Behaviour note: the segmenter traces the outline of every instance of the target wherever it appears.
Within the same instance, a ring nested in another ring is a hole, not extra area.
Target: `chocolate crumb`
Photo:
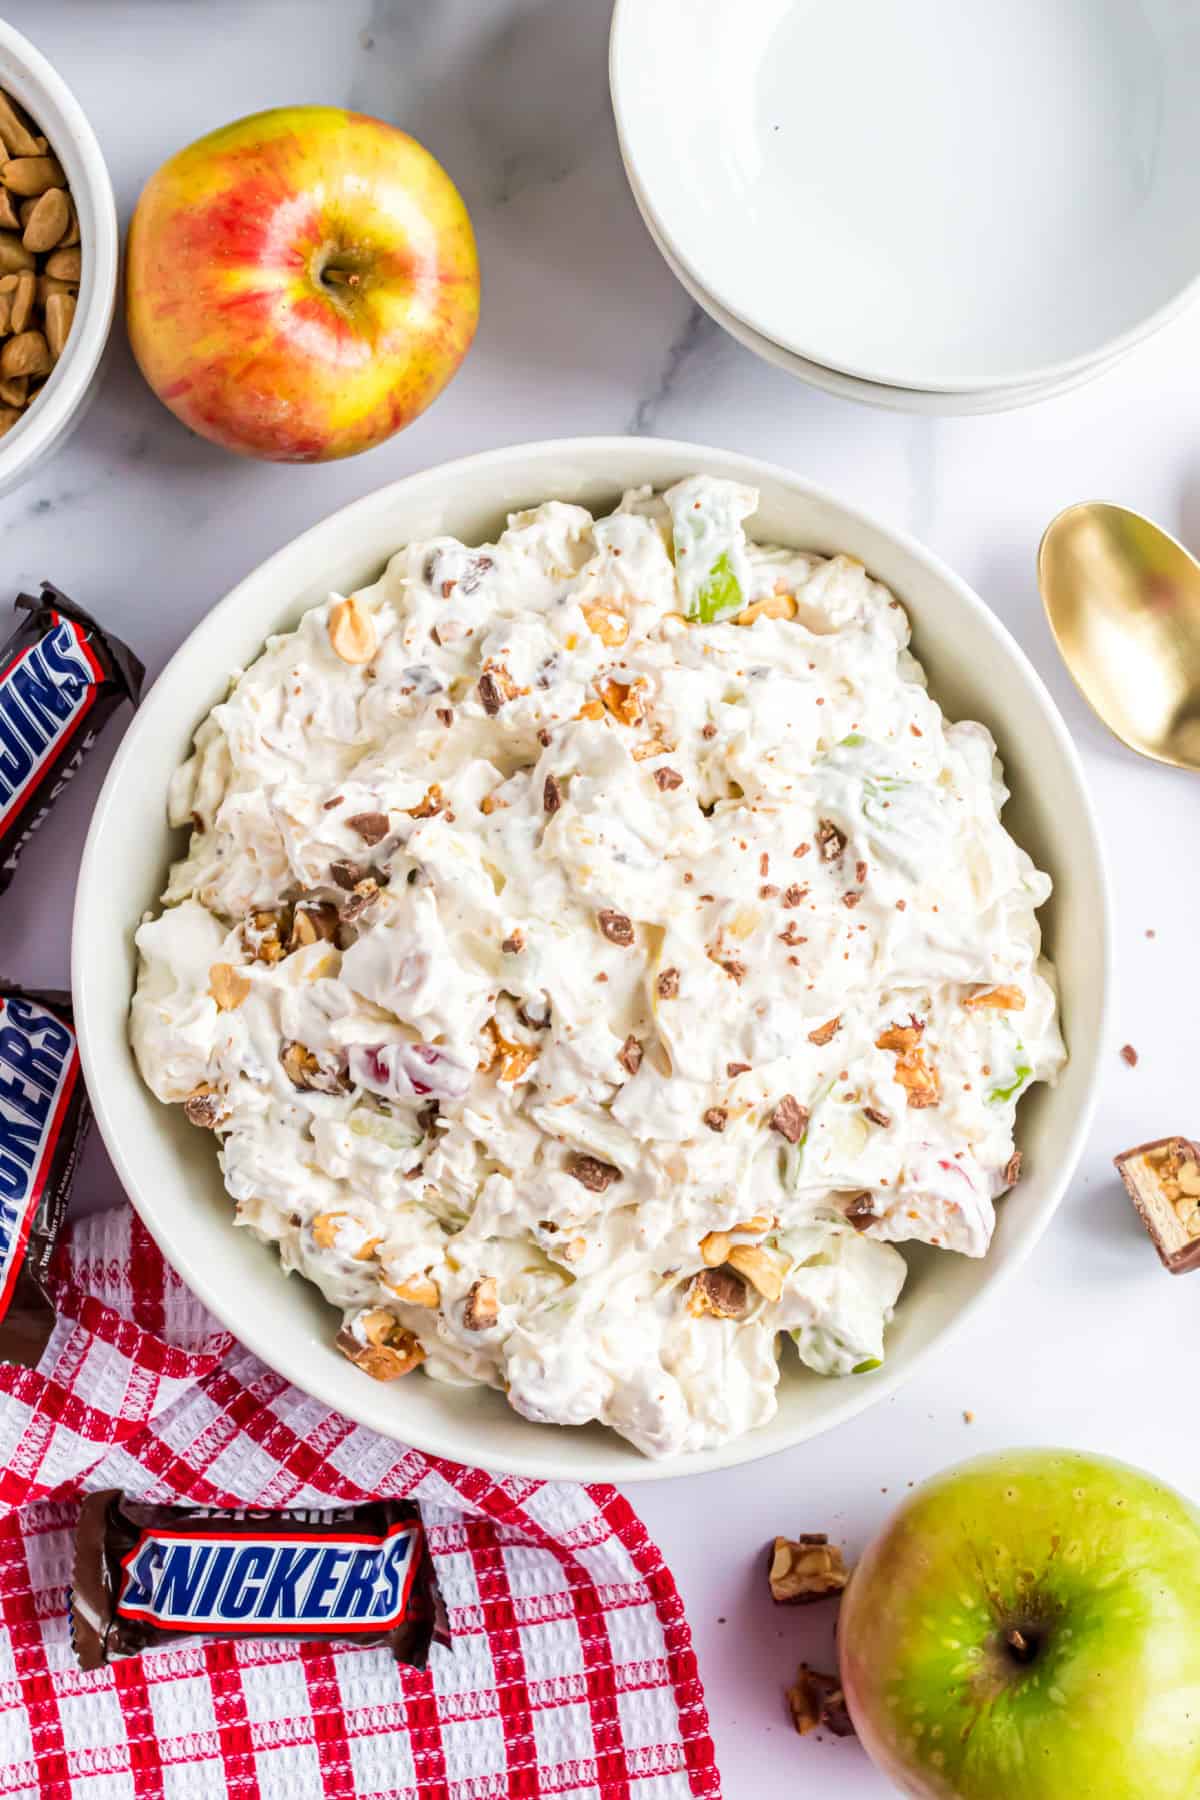
[[[436,716],[441,724],[447,728],[452,726],[454,718],[453,710],[450,708],[438,708],[436,711]]]
[[[807,1129],[809,1118],[808,1109],[802,1106],[792,1094],[785,1094],[776,1104],[769,1121],[769,1127],[784,1137],[787,1142],[794,1144],[799,1141]]]
[[[863,1230],[878,1218],[873,1203],[873,1196],[870,1191],[864,1191],[855,1196],[846,1209],[845,1214],[846,1219],[857,1230]]]
[[[660,767],[654,771],[654,781],[660,791],[670,791],[679,788],[683,783],[683,776],[670,767]]]
[[[518,954],[524,949],[526,940],[523,933],[518,929],[502,941],[501,948],[505,954]]]
[[[710,740],[717,735],[717,727],[712,722],[704,724],[701,734],[704,739]]]
[[[890,1115],[880,1109],[872,1107],[863,1107],[863,1114],[870,1122],[883,1129],[889,1128],[892,1122]]]
[[[504,697],[492,673],[486,673],[481,676],[477,686],[478,696],[485,712],[490,716],[497,715],[504,703]]]
[[[815,1045],[821,1047],[829,1043],[836,1034],[841,1024],[841,1016],[838,1015],[808,1034],[808,1040]]]
[[[567,1157],[566,1171],[591,1192],[602,1193],[613,1183],[622,1179],[621,1172],[615,1167],[588,1153],[573,1152]]]
[[[843,894],[842,899],[843,905],[849,909],[857,907],[861,900],[862,895],[853,889]]]
[[[1009,1159],[1003,1171],[1003,1179],[1006,1187],[1016,1186],[1021,1177],[1023,1160],[1021,1151],[1015,1150]]]
[[[363,878],[363,870],[359,865],[347,860],[337,860],[330,863],[330,876],[334,884],[346,891],[352,891]]]
[[[634,943],[634,927],[629,916],[610,908],[600,910],[597,920],[600,931],[608,940],[619,946],[628,947]]]
[[[225,1103],[219,1091],[198,1091],[187,1097],[183,1108],[185,1116],[192,1125],[208,1129],[214,1128],[219,1122],[225,1109]]]
[[[349,828],[356,832],[368,846],[374,846],[387,836],[390,826],[387,814],[380,812],[365,812],[351,817],[346,822]]]
[[[644,1054],[642,1045],[634,1035],[630,1034],[624,1042],[618,1054],[618,1060],[630,1075],[636,1075],[642,1063]]]
[[[548,814],[554,814],[560,809],[562,802],[562,792],[560,784],[554,775],[550,774],[545,779],[543,790],[543,809]]]
[[[659,997],[663,999],[673,998],[678,995],[680,987],[680,974],[678,969],[673,967],[662,971],[658,976],[656,982],[656,990]]]
[[[1120,1051],[1120,1055],[1123,1061],[1130,1067],[1136,1067],[1139,1060],[1138,1051],[1130,1044],[1125,1044]]]
[[[728,1115],[726,1109],[719,1107],[711,1107],[703,1113],[703,1123],[711,1130],[718,1133],[723,1132],[726,1126]]]
[[[551,733],[544,727],[538,729],[537,735],[538,741],[543,747],[548,747],[551,741]]]
[[[322,809],[327,811],[332,810],[344,803],[344,796],[339,793],[324,803]]]
[[[817,829],[816,836],[820,858],[824,863],[832,863],[840,860],[844,853],[847,842],[846,835],[831,821],[826,819],[820,821]]]
[[[729,1062],[726,1066],[726,1074],[728,1079],[733,1079],[743,1073],[750,1071],[751,1065],[740,1062]]]
[[[856,863],[855,874],[856,881],[860,886],[866,883],[868,871],[868,864],[864,860],[860,860]]]

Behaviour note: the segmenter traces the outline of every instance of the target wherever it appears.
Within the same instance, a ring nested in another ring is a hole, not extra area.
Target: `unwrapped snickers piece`
[[[89,1495],[79,1517],[70,1607],[72,1640],[81,1667],[89,1670],[150,1648],[176,1644],[186,1637],[298,1639],[388,1647],[398,1662],[423,1669],[432,1640],[447,1642],[443,1610],[418,1508],[409,1500],[375,1500],[341,1508],[295,1511],[168,1506],[126,1498],[119,1490]]]
[[[15,604],[26,612],[0,651],[0,893],[9,885],[25,844],[47,815],[113,711],[126,700],[137,703],[144,674],[143,665],[122,642],[104,632],[92,618],[53,586],[43,583],[40,600],[21,593]]]
[[[62,1223],[73,1174],[91,1116],[82,1077],[69,995],[28,991],[0,981],[0,1360],[34,1367],[47,1344],[57,1316],[49,1295],[48,1270]]]
[[[1200,1267],[1200,1145],[1178,1135],[1140,1144],[1114,1158],[1115,1165],[1151,1238],[1165,1267],[1172,1273],[1184,1273]]]

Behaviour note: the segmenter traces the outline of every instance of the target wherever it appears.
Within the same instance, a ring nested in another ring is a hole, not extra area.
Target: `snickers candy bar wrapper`
[[[28,839],[44,820],[113,711],[126,700],[137,703],[144,674],[143,666],[122,642],[104,632],[92,618],[52,585],[43,584],[40,599],[22,593],[15,603],[25,614],[0,651],[0,893],[8,886]]]
[[[442,1606],[418,1508],[406,1500],[374,1500],[347,1507],[305,1511],[225,1510],[141,1502],[109,1489],[86,1498],[79,1519],[70,1607],[72,1639],[81,1668],[89,1670],[149,1648],[175,1645],[185,1638],[276,1638],[388,1647],[400,1663],[424,1668],[432,1640],[447,1641]]]
[[[57,1317],[48,1288],[48,1272],[63,1219],[71,1182],[90,1119],[69,997],[65,994],[33,992],[0,981],[0,1360],[35,1367],[48,1342]]]

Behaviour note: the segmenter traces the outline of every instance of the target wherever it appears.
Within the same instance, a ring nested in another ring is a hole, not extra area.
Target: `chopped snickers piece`
[[[601,910],[597,916],[597,920],[600,931],[608,940],[622,947],[628,947],[634,943],[634,926],[629,916],[609,907]]]
[[[619,1169],[595,1156],[584,1152],[573,1152],[567,1157],[566,1171],[591,1192],[602,1193],[613,1183],[622,1179]]]
[[[776,1104],[769,1122],[770,1128],[782,1135],[791,1145],[799,1142],[808,1127],[809,1113],[791,1094],[785,1094]]]
[[[700,1270],[694,1278],[689,1291],[687,1311],[695,1317],[710,1316],[736,1319],[745,1316],[749,1306],[748,1284],[736,1271],[726,1265]]]
[[[832,863],[840,860],[846,848],[847,840],[846,835],[831,821],[826,819],[819,822],[816,834],[816,840],[820,857],[823,862]]]
[[[382,812],[364,812],[350,817],[345,823],[369,846],[375,846],[388,835],[390,824],[387,814]]]
[[[822,1726],[836,1736],[845,1737],[855,1735],[845,1702],[844,1694],[838,1677],[813,1670],[801,1663],[794,1685],[787,1690],[787,1700],[796,1731],[804,1736]]]
[[[781,1605],[807,1604],[841,1593],[849,1578],[840,1547],[829,1544],[826,1534],[803,1534],[793,1541],[778,1535],[770,1548],[768,1559],[768,1582],[773,1600]]]
[[[1200,1266],[1200,1144],[1179,1136],[1146,1142],[1118,1155],[1113,1161],[1164,1266],[1172,1273],[1186,1273]]]
[[[845,1215],[848,1222],[861,1231],[876,1221],[879,1216],[875,1211],[873,1195],[869,1190],[856,1195],[846,1208]]]

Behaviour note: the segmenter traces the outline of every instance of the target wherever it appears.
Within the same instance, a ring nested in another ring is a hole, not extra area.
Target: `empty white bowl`
[[[1181,305],[1200,276],[1200,254],[1192,222],[1200,209],[1200,113],[1194,75],[1200,64],[1200,8],[1163,0],[803,0],[618,0],[612,28],[611,83],[619,136],[657,229],[676,260],[722,307],[786,350],[868,381],[926,390],[974,390],[1048,382],[1128,346]]]
[[[1019,1264],[1043,1232],[1073,1171],[1092,1112],[1105,1037],[1110,965],[1107,885],[1100,846],[1076,751],[1041,681],[1006,631],[967,586],[919,545],[779,467],[699,446],[646,439],[596,438],[506,448],[420,473],[381,489],[322,522],[261,565],[203,620],[160,675],[126,732],[95,809],[78,884],[72,949],[75,1008],[86,1078],[101,1132],[125,1188],[167,1257],[213,1313],[255,1353],[300,1388],[377,1431],[458,1461],[535,1476],[632,1482],[726,1467],[794,1445],[882,1399],[945,1343],[953,1327]],[[876,1374],[823,1380],[786,1358],[777,1416],[764,1428],[711,1452],[652,1463],[601,1427],[570,1429],[529,1423],[490,1390],[449,1387],[418,1374],[386,1386],[373,1382],[333,1348],[338,1318],[313,1286],[283,1274],[273,1251],[234,1228],[211,1137],[156,1100],[140,1080],[127,1039],[136,925],[162,889],[169,861],[183,846],[166,825],[167,786],[198,724],[226,691],[230,672],[254,659],[268,634],[292,628],[307,606],[375,579],[390,554],[408,541],[448,531],[472,542],[496,534],[509,512],[553,497],[605,510],[632,484],[666,485],[691,472],[731,477],[760,488],[754,535],[823,552],[845,551],[861,559],[908,607],[933,691],[951,716],[981,718],[997,736],[1013,795],[1006,823],[1057,884],[1043,917],[1048,951],[1057,959],[1070,1061],[1056,1088],[1038,1088],[1022,1106],[1017,1127],[1029,1174],[1004,1202],[990,1255],[979,1262],[919,1247],[909,1255],[911,1275],[890,1334],[887,1362]]]
[[[119,240],[115,202],[109,174],[98,141],[78,101],[59,74],[21,33],[0,19],[0,85],[26,110],[62,165],[79,218],[82,253],[82,276],[76,313],[63,353],[45,386],[15,426],[0,441],[0,495],[28,479],[53,451],[59,449],[83,416],[95,390],[96,379],[113,320],[117,291]]]
[[[862,404],[910,414],[942,416],[973,416],[1023,408],[1062,395],[1094,379],[1123,359],[1124,351],[1097,360],[1056,379],[1032,385],[963,391],[934,391],[870,382],[801,357],[760,334],[723,308],[677,261],[660,236],[644,202],[636,180],[627,163],[626,170],[632,192],[651,238],[676,279],[709,316],[738,342],[771,365],[816,389]]]

